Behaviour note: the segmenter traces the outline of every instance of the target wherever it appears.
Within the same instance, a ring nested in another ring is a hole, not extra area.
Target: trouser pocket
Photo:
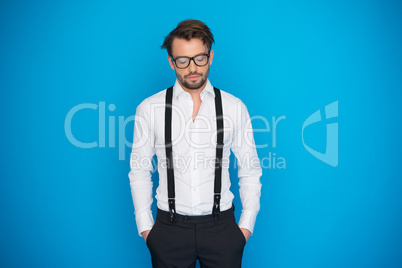
[[[242,231],[239,226],[238,226],[236,222],[234,222],[234,226],[236,230],[236,232],[240,238],[241,242],[242,240],[243,246],[246,244],[246,239]]]
[[[146,240],[146,244],[148,247],[149,248],[151,240],[155,232],[156,227],[157,229],[158,221],[156,221],[154,225],[150,231]]]

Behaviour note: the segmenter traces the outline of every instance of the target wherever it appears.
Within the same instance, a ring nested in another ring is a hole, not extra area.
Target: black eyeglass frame
[[[200,67],[205,66],[209,63],[210,54],[210,50],[207,54],[204,53],[196,55],[192,57],[183,56],[174,58],[173,59],[172,55],[170,56],[172,61],[174,62],[176,67],[179,69],[184,69],[188,67],[190,64],[192,59],[195,64],[196,65]],[[188,64],[186,67],[178,67],[176,60],[180,58],[185,58],[189,59]],[[197,57],[200,56],[207,56],[207,60],[206,64],[202,65],[197,64],[195,60],[196,56]]]

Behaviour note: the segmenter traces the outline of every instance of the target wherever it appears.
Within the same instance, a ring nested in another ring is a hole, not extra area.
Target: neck
[[[207,80],[200,88],[196,89],[189,89],[183,86],[180,82],[181,81],[178,81],[181,86],[183,89],[183,90],[187,92],[191,95],[192,99],[196,98],[200,98],[200,95],[203,90],[205,87],[207,83]]]

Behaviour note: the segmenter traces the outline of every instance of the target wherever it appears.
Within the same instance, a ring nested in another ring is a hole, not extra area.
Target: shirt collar
[[[177,98],[180,94],[185,93],[185,92],[179,83],[177,79],[173,87],[173,94],[174,98]],[[202,97],[203,97],[202,95],[206,93],[203,92],[206,92],[212,94],[213,97],[215,97],[215,93],[213,87],[210,82],[208,78],[207,81],[207,82],[205,87],[201,93],[201,98]]]

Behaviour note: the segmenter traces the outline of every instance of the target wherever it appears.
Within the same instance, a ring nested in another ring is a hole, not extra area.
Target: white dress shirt
[[[212,214],[215,175],[216,131],[215,94],[212,86],[208,80],[206,85],[200,96],[202,101],[196,119],[192,121],[193,109],[193,102],[190,94],[183,90],[177,80],[173,88],[172,129],[173,157],[174,170],[176,210],[178,214],[187,215],[208,215]],[[153,170],[152,159],[156,152],[158,162],[159,186],[156,191],[157,207],[168,212],[167,177],[165,143],[165,103],[166,89],[156,94],[144,100],[137,108],[135,118],[134,136],[130,164],[131,169],[129,176],[137,226],[139,235],[144,231],[152,228],[154,223],[151,207],[153,201],[151,173]],[[240,190],[240,197],[243,208],[238,226],[253,231],[257,214],[260,208],[261,185],[260,180],[262,171],[255,147],[250,118],[246,107],[239,99],[228,93],[221,90],[224,121],[224,145],[222,163],[222,180],[220,208],[223,211],[231,208],[234,196],[230,190],[231,183],[228,169],[230,164],[237,164]],[[229,163],[230,150],[234,153],[237,159],[237,163]]]

